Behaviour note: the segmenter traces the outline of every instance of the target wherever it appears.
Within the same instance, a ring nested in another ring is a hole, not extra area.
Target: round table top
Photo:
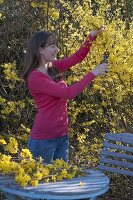
[[[69,199],[77,199],[90,198],[94,197],[99,196],[104,193],[109,189],[109,179],[103,172],[95,170],[86,170],[86,176],[79,177],[67,180],[63,180],[58,182],[46,183],[39,183],[37,187],[28,186],[24,187],[25,188],[19,186],[15,183],[8,182],[8,181],[2,184],[2,191],[11,194],[17,195],[22,197],[26,197],[36,199],[59,199],[64,199],[62,200]],[[0,180],[0,184],[1,186],[1,182]]]

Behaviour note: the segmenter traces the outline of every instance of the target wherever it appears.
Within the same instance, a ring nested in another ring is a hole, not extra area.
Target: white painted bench
[[[125,174],[126,175],[133,176],[133,134],[129,133],[125,133],[115,134],[106,133],[105,136],[103,148],[100,161],[99,170],[92,170],[86,171],[87,175],[85,177],[75,178],[71,180],[64,180],[59,182],[49,183],[40,183],[37,187],[33,187],[29,186],[23,188],[17,185],[12,177],[6,176],[0,176],[0,189],[5,193],[8,200],[17,200],[18,196],[26,200],[45,200],[43,199],[52,200],[75,200],[87,198],[91,200],[95,200],[97,196],[104,194],[109,188],[109,178],[101,171],[107,171],[115,173]]]

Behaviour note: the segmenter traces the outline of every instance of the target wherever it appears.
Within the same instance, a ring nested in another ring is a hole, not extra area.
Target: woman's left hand
[[[92,30],[90,34],[91,34],[91,36],[95,37],[100,33],[104,31],[105,31],[106,28],[104,24],[100,29],[96,30]]]

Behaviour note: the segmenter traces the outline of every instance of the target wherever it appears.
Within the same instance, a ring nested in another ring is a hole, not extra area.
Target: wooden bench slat
[[[66,190],[71,187],[72,189],[75,188],[81,188],[83,189],[89,186],[94,186],[92,187],[96,186],[96,187],[100,185],[104,186],[102,185],[107,184],[107,181],[103,180],[104,181],[95,182],[97,183],[92,182],[88,183],[89,182],[81,182],[84,184],[84,188],[83,186],[80,186],[80,182],[77,184],[70,184],[64,185],[66,184],[58,185],[59,184],[55,185],[51,185],[53,184],[46,186],[48,185],[40,185],[40,183],[37,187],[33,188],[35,187],[28,187],[25,189],[30,190],[32,189],[33,190],[38,190],[40,187],[40,189],[44,188],[46,190],[53,190],[53,189],[55,190],[59,188],[61,189],[62,187],[65,191]]]
[[[96,188],[103,187],[108,184],[106,183],[108,182],[102,181],[104,182],[100,182],[96,184],[95,183],[91,184],[93,183],[87,184],[89,183],[84,183],[84,186],[80,186],[79,184],[77,185],[71,185],[70,183],[70,186],[63,186],[65,185],[58,187],[60,186],[54,187],[50,186],[50,188],[46,187],[41,187],[37,186],[39,187],[33,189],[32,187],[31,190],[35,191],[36,190],[40,190],[38,189],[45,191],[45,190],[48,191],[54,191],[52,190],[56,191],[61,190],[66,191],[75,189],[73,190],[77,189],[78,191],[79,189],[82,190],[86,190],[86,188],[93,188],[91,187]],[[30,188],[28,188],[29,191]]]
[[[120,174],[131,176],[133,176],[133,170],[132,172],[127,170],[124,170],[116,168],[105,166],[101,164],[99,165],[99,169],[106,171],[107,171]]]
[[[120,161],[107,158],[102,157],[100,160],[101,163],[108,163],[114,165],[123,167],[128,168],[129,168],[133,169],[133,163],[126,162],[124,161]]]
[[[120,153],[113,152],[103,149],[102,154],[108,156],[112,156],[118,158],[126,159],[133,160],[133,155],[122,154]]]
[[[129,144],[133,144],[133,134],[131,133],[121,133],[117,134],[111,133],[106,133],[105,135],[105,139],[116,141],[125,143]]]
[[[104,147],[107,148],[115,149],[122,150],[126,151],[131,152],[133,153],[133,148],[128,146],[118,145],[110,143],[110,141],[105,141],[104,143]]]
[[[63,193],[64,194],[69,192],[69,195],[71,192],[71,194],[75,193],[80,194],[93,191],[103,189],[101,188],[106,187],[106,184],[101,186],[100,185],[98,186],[90,186],[89,184],[89,187],[84,187],[84,188],[83,190],[81,185],[80,188],[78,187],[73,188],[69,187],[68,188],[64,190],[64,188],[60,188],[53,190],[46,190],[45,188],[41,189],[36,190],[38,191],[34,190],[34,191],[38,193],[43,192],[50,193],[54,191],[55,195],[56,193],[60,194],[58,193]]]

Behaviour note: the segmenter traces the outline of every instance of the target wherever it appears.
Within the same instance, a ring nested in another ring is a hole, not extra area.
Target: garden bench
[[[131,133],[122,133],[116,134],[106,133],[105,135],[103,148],[102,151],[100,161],[99,169],[103,171],[106,171],[121,174],[129,176],[133,176],[133,134]]]
[[[49,183],[41,183],[36,187],[27,186],[23,188],[17,185],[12,177],[8,176],[0,176],[0,189],[5,193],[8,200],[17,200],[18,195],[21,199],[30,200],[41,200],[45,199],[50,200],[70,200],[83,199],[87,198],[91,200],[95,200],[97,196],[101,195],[108,191],[109,187],[109,178],[102,171],[106,170],[107,171],[115,173],[119,173],[131,176],[133,176],[133,162],[132,164],[133,158],[133,134],[129,133],[125,133],[115,134],[106,133],[105,136],[103,148],[100,161],[99,170],[86,170],[86,176],[82,177],[74,178],[71,180],[64,180],[59,182]]]

